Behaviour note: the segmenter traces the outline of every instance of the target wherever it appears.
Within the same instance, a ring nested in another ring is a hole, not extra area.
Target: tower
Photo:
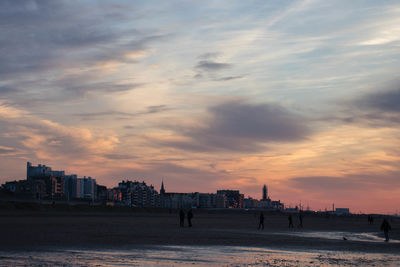
[[[160,192],[161,195],[164,195],[165,193],[165,191],[163,181],[162,182]]]
[[[33,165],[29,162],[27,162],[27,179],[28,181],[31,177],[30,176],[30,169],[32,166]]]
[[[262,200],[265,201],[266,201],[268,196],[267,191],[267,187],[265,184],[263,187],[263,195]]]

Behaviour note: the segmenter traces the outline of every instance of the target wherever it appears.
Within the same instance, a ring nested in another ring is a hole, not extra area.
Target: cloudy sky
[[[392,213],[400,211],[400,78],[398,73],[400,60],[400,3],[396,1],[96,1],[28,1],[2,0],[0,7],[0,182],[25,178],[26,161],[96,178],[99,183],[112,187],[121,179],[143,180],[159,188],[162,178],[168,191],[199,192],[214,192],[218,189],[240,189],[245,195],[260,199],[262,185],[267,184],[272,198],[294,206],[300,202],[316,210],[330,208],[334,201],[336,207],[348,207],[353,211]]]

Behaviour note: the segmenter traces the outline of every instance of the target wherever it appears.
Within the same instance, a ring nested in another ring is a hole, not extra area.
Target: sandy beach
[[[299,249],[366,252],[371,253],[400,253],[400,219],[391,219],[392,228],[391,235],[393,242],[383,242],[383,236],[379,229],[382,218],[376,218],[373,225],[369,225],[365,216],[352,216],[351,217],[304,215],[304,228],[288,229],[287,214],[273,212],[269,213],[265,212],[265,229],[261,231],[257,230],[258,220],[258,213],[254,211],[238,211],[232,210],[220,211],[194,210],[193,228],[188,228],[186,220],[184,228],[179,227],[178,211],[158,210],[100,211],[64,211],[47,209],[34,211],[22,210],[0,210],[0,250],[21,250],[26,251],[54,248],[97,249],[125,249],[156,245],[226,246],[241,246],[262,247],[284,249]],[[294,224],[297,225],[298,219],[294,214]],[[363,238],[364,236],[374,236],[374,239]],[[348,240],[343,240],[343,235]],[[362,238],[353,238],[358,236]]]

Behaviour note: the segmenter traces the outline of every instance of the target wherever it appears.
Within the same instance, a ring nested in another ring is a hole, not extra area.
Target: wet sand
[[[177,212],[159,211],[100,212],[96,211],[25,211],[3,210],[0,214],[0,250],[24,250],[67,249],[71,248],[78,249],[125,249],[158,245],[225,246],[260,247],[284,249],[300,249],[381,253],[400,254],[400,243],[388,242],[374,242],[328,238],[318,235],[309,235],[301,236],[300,232],[332,232],[359,233],[377,233],[382,219],[375,219],[374,225],[368,225],[366,217],[356,216],[346,217],[332,216],[328,218],[323,216],[305,215],[303,220],[304,228],[288,229],[287,215],[278,213],[265,213],[265,231],[257,231],[258,220],[257,213],[250,211],[194,211],[193,227],[189,228],[185,220],[185,228],[180,228]],[[391,220],[392,227],[391,238],[400,240],[400,218]],[[294,222],[297,226],[297,219],[294,215]]]

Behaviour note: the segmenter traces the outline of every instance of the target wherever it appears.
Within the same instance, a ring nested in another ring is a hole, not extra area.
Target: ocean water
[[[58,250],[19,252],[0,252],[0,266],[117,266],[284,266],[288,267],[293,266],[400,266],[400,254],[355,253],[351,252],[322,251],[320,250],[309,251],[293,250],[284,250],[250,247],[218,246],[154,246],[139,249],[119,250]]]
[[[384,241],[384,237],[379,236],[380,232],[362,232],[358,233],[354,232],[338,231],[300,231],[293,231],[279,232],[270,233],[268,234],[282,235],[288,235],[301,237],[312,238],[328,239],[335,240],[343,240],[344,237],[349,241],[372,242],[377,243],[381,243]],[[390,239],[390,243],[400,243],[400,240]]]

